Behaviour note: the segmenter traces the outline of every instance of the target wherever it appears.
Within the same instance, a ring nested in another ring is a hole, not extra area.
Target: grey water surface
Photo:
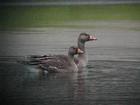
[[[136,30],[118,29],[87,29],[61,28],[33,28],[29,29],[4,31],[1,31],[0,43],[1,47],[0,54],[0,94],[2,97],[0,101],[4,103],[0,105],[139,105],[140,103],[140,38],[140,31]],[[78,35],[82,32],[86,32],[90,34],[95,34],[98,39],[97,41],[89,42],[86,43],[86,48],[88,55],[89,61],[87,67],[83,68],[83,71],[78,73],[63,73],[49,74],[42,71],[37,68],[37,67],[29,65],[25,65],[18,62],[17,61],[24,59],[29,55],[61,54],[67,54],[68,46],[76,45]]]

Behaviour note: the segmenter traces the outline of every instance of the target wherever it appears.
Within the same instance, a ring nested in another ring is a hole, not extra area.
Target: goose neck
[[[74,59],[74,55],[69,53],[68,52],[68,56],[71,61],[75,60]]]
[[[83,42],[78,41],[78,48],[79,48],[83,51],[84,51],[85,54],[85,43]]]

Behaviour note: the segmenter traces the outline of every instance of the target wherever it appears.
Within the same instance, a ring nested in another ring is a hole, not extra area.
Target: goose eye
[[[88,34],[87,39],[90,40],[90,35],[89,36]]]

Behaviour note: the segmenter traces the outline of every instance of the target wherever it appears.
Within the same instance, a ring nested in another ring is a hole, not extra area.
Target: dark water
[[[95,42],[90,42],[86,44],[87,49],[89,58],[89,62],[87,67],[83,68],[83,72],[77,73],[66,73],[48,74],[39,70],[35,67],[21,64],[16,62],[16,60],[23,59],[25,55],[37,54],[42,55],[47,53],[56,54],[67,54],[67,50],[69,46],[74,45],[79,34],[83,29],[59,29],[51,28],[47,29],[16,31],[11,31],[1,32],[4,36],[0,40],[1,45],[0,58],[0,92],[2,97],[0,101],[5,103],[1,105],[139,105],[140,103],[140,52],[140,31],[116,30],[111,30],[106,29],[102,30],[96,29],[98,30],[86,29],[84,31],[95,34],[96,32],[96,36],[99,40]]]

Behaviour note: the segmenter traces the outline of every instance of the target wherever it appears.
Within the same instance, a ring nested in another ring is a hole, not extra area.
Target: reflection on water
[[[48,74],[37,69],[36,68],[23,65],[19,64],[1,63],[0,66],[1,71],[0,76],[2,81],[1,92],[3,96],[3,100],[5,100],[5,103],[10,105],[12,103],[18,105],[16,104],[26,105],[30,104],[37,105],[47,105],[45,104],[54,105],[59,105],[57,104],[66,105],[83,105],[87,104],[90,105],[97,104],[118,105],[138,105],[140,94],[139,95],[140,90],[139,85],[140,87],[140,70],[140,65],[139,67],[140,62],[132,61],[108,61],[101,60],[97,61],[90,61],[88,67],[84,68],[83,72],[75,73],[62,73]]]
[[[4,105],[139,105],[140,93],[140,50],[139,37],[140,39],[139,31],[133,32],[135,31],[101,30],[96,30],[96,33],[100,34],[96,36],[99,40],[95,42],[90,42],[86,44],[87,49],[89,58],[89,62],[87,67],[83,68],[82,72],[76,73],[64,73],[48,74],[40,70],[34,66],[24,65],[17,62],[16,61],[21,59],[25,59],[24,56],[32,54],[37,54],[42,55],[47,53],[56,54],[67,54],[67,48],[75,43],[80,32],[84,31],[80,29],[58,29],[54,31],[51,29],[46,29],[45,31],[41,31],[32,33],[31,31],[23,32],[5,32],[4,35],[6,36],[0,38],[0,44],[3,45],[0,52],[0,94],[3,96],[0,100],[4,102]],[[95,30],[86,29],[86,31],[93,34]],[[11,38],[11,34],[13,35]]]

